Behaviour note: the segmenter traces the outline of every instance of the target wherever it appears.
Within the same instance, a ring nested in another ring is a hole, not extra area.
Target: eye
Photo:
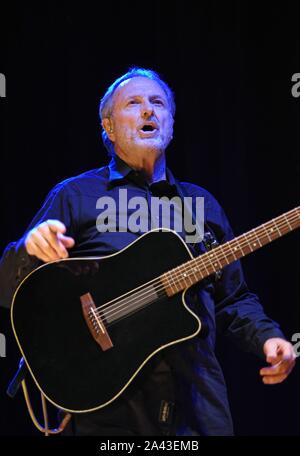
[[[130,101],[126,104],[130,106],[131,105],[139,104],[138,103],[138,101],[134,99],[130,100],[128,100]]]
[[[155,99],[154,102],[155,105],[158,105],[163,106],[164,105],[163,101],[159,99]]]

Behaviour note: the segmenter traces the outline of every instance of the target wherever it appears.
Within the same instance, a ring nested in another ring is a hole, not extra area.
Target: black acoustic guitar
[[[185,301],[186,291],[193,285],[229,264],[300,226],[300,206],[194,259],[183,239],[173,231],[152,231],[143,235],[120,252],[106,257],[69,258],[41,265],[24,279],[15,292],[11,310],[12,326],[18,345],[33,378],[41,392],[56,406],[69,412],[89,412],[105,406],[117,398],[127,387],[149,359],[162,349],[194,337],[201,331],[201,321],[188,307]]]

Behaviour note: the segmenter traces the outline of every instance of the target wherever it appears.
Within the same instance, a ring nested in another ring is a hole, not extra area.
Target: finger
[[[52,258],[47,254],[32,240],[30,241],[31,249],[32,253],[31,254],[36,256],[39,259],[46,263],[52,261]]]
[[[279,375],[267,377],[263,377],[263,379],[262,379],[264,384],[277,384],[282,382],[287,378],[288,374],[281,374],[283,375]]]
[[[60,258],[64,258],[68,257],[68,251],[67,251],[63,242],[61,242],[60,236],[63,236],[59,233],[54,233],[51,229],[50,232],[50,243],[53,249],[55,249],[57,253]]]
[[[26,250],[29,255],[33,255],[42,260],[47,262],[58,258],[56,253],[49,244],[38,231],[37,229],[33,229],[28,235],[25,240],[25,246]]]
[[[57,254],[58,258],[64,258],[68,256],[68,253],[63,244],[59,241],[57,236],[58,234],[51,230],[47,223],[43,224],[41,224],[38,228],[38,230],[42,235],[45,240]]]
[[[45,238],[43,234],[38,231],[40,230],[36,230],[32,232],[31,239],[34,245],[37,248],[37,252],[42,254],[47,257],[48,261],[50,261],[55,260],[60,258],[56,250],[52,248],[51,244],[48,242],[47,238]]]
[[[269,343],[266,347],[265,352],[266,357],[266,361],[271,364],[275,364],[279,362],[281,358],[278,352],[278,344],[274,341],[271,342],[273,343]]]
[[[291,365],[294,366],[296,357],[293,347],[290,343],[286,341],[283,341],[278,344],[277,357],[278,360],[279,358],[279,363],[281,370]]]
[[[271,364],[274,365],[278,364],[281,360],[283,358],[279,355],[269,355],[266,357],[266,361]]]
[[[262,368],[260,371],[260,375],[276,375],[281,374],[288,373],[291,371],[295,364],[295,359],[291,357],[287,358],[289,359],[285,359],[275,365],[268,367]]]
[[[294,357],[294,352],[292,347],[290,343],[282,339],[278,341],[280,342],[274,341],[267,346],[266,351],[266,361],[273,365],[278,363],[283,360],[292,357]]]
[[[278,351],[278,347],[277,343],[269,346],[268,350],[266,352],[266,361],[271,364],[273,365],[279,363],[282,358],[281,354]]]
[[[49,228],[51,233],[55,233],[55,236],[57,237],[52,238],[55,245],[51,244],[54,249],[58,248],[58,254],[60,254],[60,257],[64,258],[69,256],[68,251],[64,248],[71,248],[75,245],[75,241],[72,237],[66,236],[65,236],[61,233],[66,231],[66,229],[65,225],[58,221],[53,221],[49,220],[47,221],[47,225]],[[59,231],[55,231],[57,227],[63,231],[61,232]]]
[[[63,234],[58,233],[57,236],[58,238],[63,244],[66,248],[70,248],[74,246],[75,245],[75,241],[72,237],[61,235]]]
[[[285,341],[281,344],[279,348],[279,353],[278,353],[282,358],[283,359],[295,359],[296,357],[293,347],[289,342]]]
[[[52,232],[57,233],[65,233],[66,231],[66,227],[63,223],[58,220],[55,220],[49,219],[45,222],[44,223],[49,227]]]

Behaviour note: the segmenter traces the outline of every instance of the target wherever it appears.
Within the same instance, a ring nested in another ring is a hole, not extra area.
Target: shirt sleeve
[[[277,323],[266,315],[257,295],[249,291],[244,276],[240,261],[235,261],[223,269],[221,278],[215,282],[215,307],[217,331],[229,337],[246,351],[249,351],[263,358],[263,345],[266,340],[273,337],[280,337],[285,338]],[[223,210],[215,199],[210,195],[209,199],[208,216],[207,223],[213,230],[219,242],[222,244],[234,238],[232,230],[228,220]]]
[[[9,243],[5,250],[0,261],[0,306],[10,308],[15,290],[21,281],[34,269],[43,262],[33,256],[29,255],[26,251],[24,241],[27,234],[31,229],[44,221],[51,219],[59,220],[65,224],[67,229],[66,233],[70,236],[74,236],[76,227],[75,222],[76,216],[69,191],[66,185],[60,183],[50,191],[43,205],[30,224],[22,237],[18,241]]]

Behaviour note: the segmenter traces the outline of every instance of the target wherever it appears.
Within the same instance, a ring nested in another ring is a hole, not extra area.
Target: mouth
[[[157,133],[158,129],[157,125],[155,123],[151,122],[146,122],[148,123],[143,124],[141,128],[139,128],[139,131],[143,137],[149,137],[153,136]]]

